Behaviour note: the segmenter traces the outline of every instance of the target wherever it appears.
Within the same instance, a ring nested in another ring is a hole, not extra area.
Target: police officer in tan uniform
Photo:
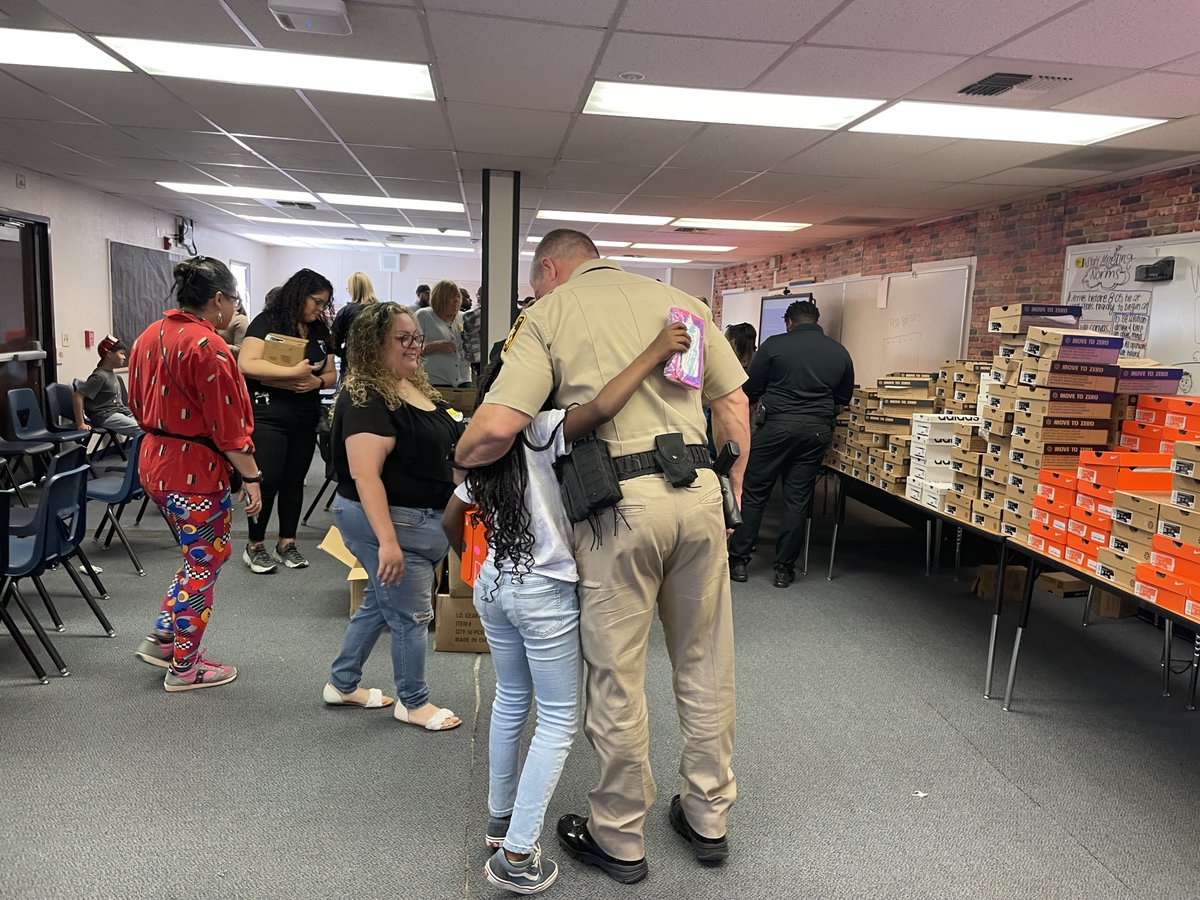
[[[563,229],[547,234],[536,251],[530,279],[539,301],[517,319],[507,340],[504,369],[458,445],[457,462],[464,468],[488,464],[502,455],[548,399],[559,409],[587,401],[636,357],[666,322],[670,307],[682,307],[702,317],[705,323],[703,389],[690,391],[657,374],[645,382],[621,412],[598,431],[623,478],[619,514],[598,534],[585,522],[575,527],[574,546],[580,577],[581,642],[588,669],[585,732],[600,758],[600,781],[589,795],[591,817],[566,815],[558,823],[559,841],[568,854],[624,883],[638,882],[648,874],[643,845],[644,820],[657,795],[649,763],[648,719],[644,689],[648,637],[657,608],[672,665],[682,741],[681,792],[669,809],[671,825],[689,842],[698,861],[719,864],[727,856],[726,817],[737,795],[731,762],[735,725],[734,658],[728,560],[719,481],[708,465],[703,404],[711,404],[715,442],[738,441],[743,453],[730,478],[738,498],[749,445],[748,401],[741,387],[746,375],[702,302],[676,289],[624,270],[600,256],[591,240],[580,232]],[[680,432],[698,471],[690,487],[672,487],[653,458],[656,436]]]

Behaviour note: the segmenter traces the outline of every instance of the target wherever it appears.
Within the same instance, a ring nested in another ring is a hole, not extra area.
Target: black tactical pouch
[[[659,434],[655,439],[654,457],[672,487],[685,487],[691,485],[697,477],[697,469],[688,452],[681,433]]]
[[[622,500],[623,495],[614,465],[605,443],[597,438],[594,433],[574,442],[571,453],[557,459],[555,466],[567,515],[572,524],[583,522],[600,510],[614,507]]]

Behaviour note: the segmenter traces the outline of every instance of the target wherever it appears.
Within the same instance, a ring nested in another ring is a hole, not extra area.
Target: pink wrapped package
[[[687,329],[691,339],[691,345],[689,351],[675,353],[666,362],[664,374],[671,381],[691,389],[698,389],[702,386],[703,374],[704,324],[702,318],[682,308],[672,307],[668,314],[668,324],[678,322],[683,323]]]

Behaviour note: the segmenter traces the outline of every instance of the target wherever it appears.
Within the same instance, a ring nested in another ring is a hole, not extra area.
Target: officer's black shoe
[[[739,582],[747,582],[748,578],[747,563],[743,561],[730,561],[730,577],[732,581]]]
[[[609,855],[595,843],[587,829],[588,818],[571,813],[560,818],[557,824],[557,833],[559,844],[568,855],[585,864],[595,866],[615,880],[624,884],[632,884],[643,880],[648,875],[648,867],[645,858],[633,861],[620,860]]]
[[[674,830],[691,844],[695,858],[702,864],[708,866],[720,865],[728,857],[728,842],[725,836],[718,838],[707,838],[698,834],[691,828],[682,809],[680,797],[677,793],[671,800],[669,812],[669,820]]]
[[[794,568],[781,565],[776,565],[774,569],[774,574],[773,585],[778,588],[787,588],[793,583],[795,576]]]

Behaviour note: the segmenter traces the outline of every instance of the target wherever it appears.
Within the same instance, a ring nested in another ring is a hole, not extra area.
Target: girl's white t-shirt
[[[530,514],[530,530],[534,538],[532,572],[547,577],[570,582],[578,582],[578,575],[572,548],[573,529],[566,514],[553,464],[560,457],[570,453],[570,446],[566,441],[562,425],[566,414],[565,410],[540,411],[523,433],[526,444],[524,449],[528,478],[524,501]],[[471,480],[470,476],[455,490],[455,496],[469,504],[473,502],[470,488]],[[499,569],[511,572],[513,567],[509,559]],[[493,551],[489,548],[487,562],[495,563]],[[547,449],[538,452],[531,448],[547,445]]]

